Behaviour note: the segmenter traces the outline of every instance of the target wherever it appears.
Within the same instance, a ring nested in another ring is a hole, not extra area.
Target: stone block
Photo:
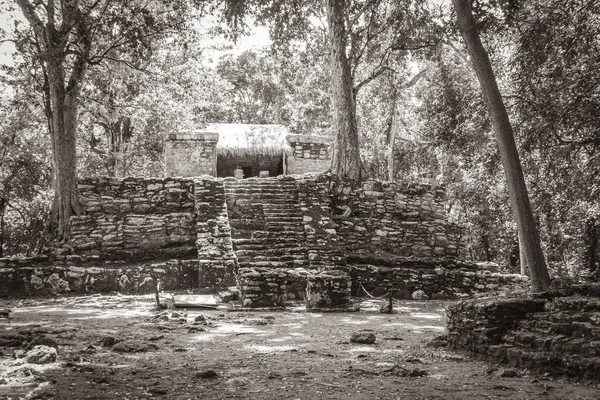
[[[311,274],[307,277],[306,298],[306,306],[307,310],[322,308],[332,308],[349,306],[351,302],[351,277],[345,272],[337,270],[330,270]]]

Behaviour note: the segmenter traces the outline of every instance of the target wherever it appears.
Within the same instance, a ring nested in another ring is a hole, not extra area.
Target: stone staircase
[[[531,313],[518,324],[517,329],[509,331],[502,337],[502,344],[490,348],[491,352],[506,352],[506,361],[513,366],[523,367],[553,374],[572,376],[600,381],[600,299],[580,296],[554,298],[554,300],[544,305],[544,311]]]
[[[298,193],[295,180],[283,178],[252,178],[243,180],[225,179],[224,184],[233,245],[237,258],[239,268],[254,267],[264,267],[287,268],[305,267],[307,263],[307,257],[305,247],[306,241],[303,222],[303,216],[298,201]]]
[[[600,382],[600,284],[596,283],[575,285],[552,292],[553,298],[539,298],[517,297],[509,298],[493,297],[465,300],[449,305],[446,310],[448,331],[447,340],[452,349],[467,350],[489,361],[497,361],[515,367],[528,369],[556,376],[574,377]]]

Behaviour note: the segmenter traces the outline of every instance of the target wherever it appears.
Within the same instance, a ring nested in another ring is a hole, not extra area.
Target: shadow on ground
[[[409,301],[395,303],[395,314],[378,314],[379,302],[363,301],[360,313],[304,313],[300,305],[285,312],[238,312],[225,309],[158,313],[152,310],[153,296],[94,295],[94,296],[12,301],[7,305],[14,309],[12,322],[0,322],[0,399],[27,398],[72,400],[83,399],[317,399],[599,399],[599,388],[496,367],[426,344],[445,331],[444,309],[448,302],[434,301],[421,302]],[[25,353],[37,344],[58,348],[57,362],[34,364],[26,362]],[[374,344],[354,343],[349,338],[355,333],[373,333],[376,338]]]

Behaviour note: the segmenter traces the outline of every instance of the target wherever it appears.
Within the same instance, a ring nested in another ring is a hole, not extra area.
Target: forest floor
[[[183,318],[168,319],[153,309],[153,296],[114,295],[19,300],[4,302],[13,310],[11,322],[0,320],[0,338],[6,346],[0,348],[0,399],[56,399],[60,400],[111,399],[406,399],[600,399],[600,386],[570,382],[561,378],[552,378],[475,361],[466,356],[426,345],[435,337],[444,333],[444,308],[450,302],[434,301],[405,301],[396,303],[394,314],[378,314],[379,302],[363,301],[359,313],[305,313],[301,305],[284,311],[260,312],[232,311],[223,306],[216,310],[187,310]],[[12,355],[36,344],[58,345],[57,361],[46,364],[31,364]],[[351,343],[350,338],[356,332],[375,334],[377,340],[372,344]]]

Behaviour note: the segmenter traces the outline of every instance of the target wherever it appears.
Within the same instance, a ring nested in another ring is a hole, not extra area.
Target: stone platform
[[[531,369],[538,372],[573,377],[600,382],[600,284],[574,285],[568,296],[555,297],[549,300],[533,298],[512,298],[506,299],[490,298],[461,301],[447,308],[448,324],[448,342],[451,348],[468,351],[480,358],[503,363],[514,367]]]

